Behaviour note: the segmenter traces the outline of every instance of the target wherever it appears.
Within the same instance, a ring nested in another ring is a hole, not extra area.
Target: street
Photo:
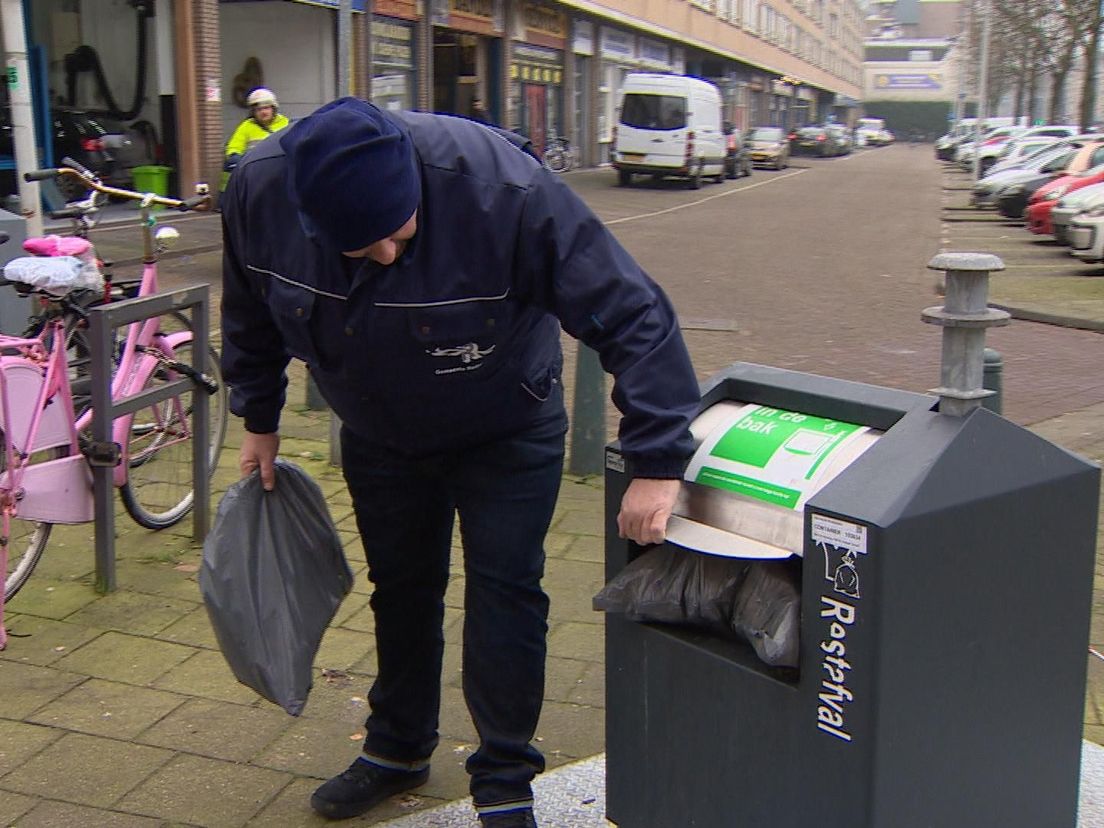
[[[799,157],[784,171],[758,169],[749,177],[689,190],[680,181],[640,182],[629,188],[617,187],[615,171],[604,168],[573,171],[564,178],[670,295],[680,315],[700,379],[735,361],[747,361],[923,392],[938,385],[942,331],[919,321],[922,308],[943,303],[934,289],[941,275],[925,266],[942,249],[971,249],[1003,255],[1006,251],[948,245],[941,235],[942,166],[925,146],[898,145],[831,159]],[[1009,326],[988,331],[986,344],[1002,354],[1004,415],[1027,425],[1104,400],[1104,386],[1098,368],[1104,358],[1104,338],[1097,333],[1016,320]],[[185,240],[180,246],[204,251],[162,261],[163,288],[206,280],[215,286],[212,308],[216,308],[219,267],[217,215],[176,221]],[[94,234],[102,254],[111,256],[115,241],[138,236],[131,228],[101,229]],[[568,345],[567,385],[570,390],[572,346]]]

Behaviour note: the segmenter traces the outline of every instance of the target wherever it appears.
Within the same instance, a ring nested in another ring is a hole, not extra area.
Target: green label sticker
[[[797,509],[846,462],[851,451],[838,453],[842,447],[854,442],[850,439],[870,430],[864,426],[766,406],[747,405],[734,412],[706,438],[687,469],[686,480],[731,492],[790,509]],[[835,471],[824,466],[831,457],[840,461],[829,464]]]
[[[714,456],[763,468],[782,450],[794,455],[823,459],[833,446],[855,431],[860,426],[789,411],[760,406],[738,419],[710,452]],[[810,476],[815,469],[815,463],[809,470]]]
[[[16,67],[12,66],[7,66],[7,83],[10,87],[14,87],[18,86],[18,72]]]

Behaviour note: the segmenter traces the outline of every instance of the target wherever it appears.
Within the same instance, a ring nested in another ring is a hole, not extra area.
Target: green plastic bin
[[[147,166],[137,166],[132,169],[134,188],[137,192],[148,193],[163,196],[168,196],[168,186],[169,178],[172,168],[164,166],[151,165]],[[159,205],[154,205],[154,209],[161,209]],[[138,207],[138,202],[134,202],[135,206]]]

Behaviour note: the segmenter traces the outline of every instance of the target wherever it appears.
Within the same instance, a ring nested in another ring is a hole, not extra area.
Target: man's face
[[[254,119],[265,126],[274,119],[275,113],[275,107],[271,105],[262,105],[254,107],[253,112]]]
[[[417,227],[417,212],[415,212],[408,221],[389,236],[360,249],[352,251],[343,251],[342,255],[351,258],[368,258],[382,265],[389,265],[394,263],[402,254],[409,240],[414,237]]]

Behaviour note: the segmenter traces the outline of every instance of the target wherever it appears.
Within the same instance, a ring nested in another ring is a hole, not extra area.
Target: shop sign
[[[536,4],[526,4],[522,11],[525,27],[531,32],[536,32],[556,37],[561,39],[566,37],[566,16],[561,12]]]
[[[446,26],[450,26],[450,17],[449,0],[430,0],[431,6],[431,20],[434,25]]]
[[[530,83],[557,85],[562,84],[562,53],[557,50],[545,48],[531,44],[518,43],[513,46],[513,57],[510,67],[510,79]]]
[[[336,9],[340,9],[340,0],[293,0],[296,2],[309,5],[319,6],[327,8]],[[354,12],[364,12],[366,8],[366,0],[352,0],[351,7]]]
[[[636,38],[629,33],[606,27],[601,28],[601,55],[606,58],[628,62],[633,62],[636,58]]]
[[[650,68],[655,68],[666,70],[671,69],[670,50],[667,44],[642,37],[639,40],[640,63]]]
[[[914,74],[878,74],[874,76],[874,85],[877,89],[906,90],[918,89],[937,90],[942,88],[941,80],[939,74],[916,73]]]
[[[373,63],[380,66],[409,69],[414,67],[413,50],[413,27],[395,22],[379,19],[374,19],[371,26],[373,57]]]
[[[450,11],[471,17],[475,17],[490,21],[494,20],[495,4],[494,0],[449,0]]]
[[[585,55],[594,55],[594,30],[592,21],[586,21],[576,18],[574,21],[574,29],[573,50],[576,54]]]

